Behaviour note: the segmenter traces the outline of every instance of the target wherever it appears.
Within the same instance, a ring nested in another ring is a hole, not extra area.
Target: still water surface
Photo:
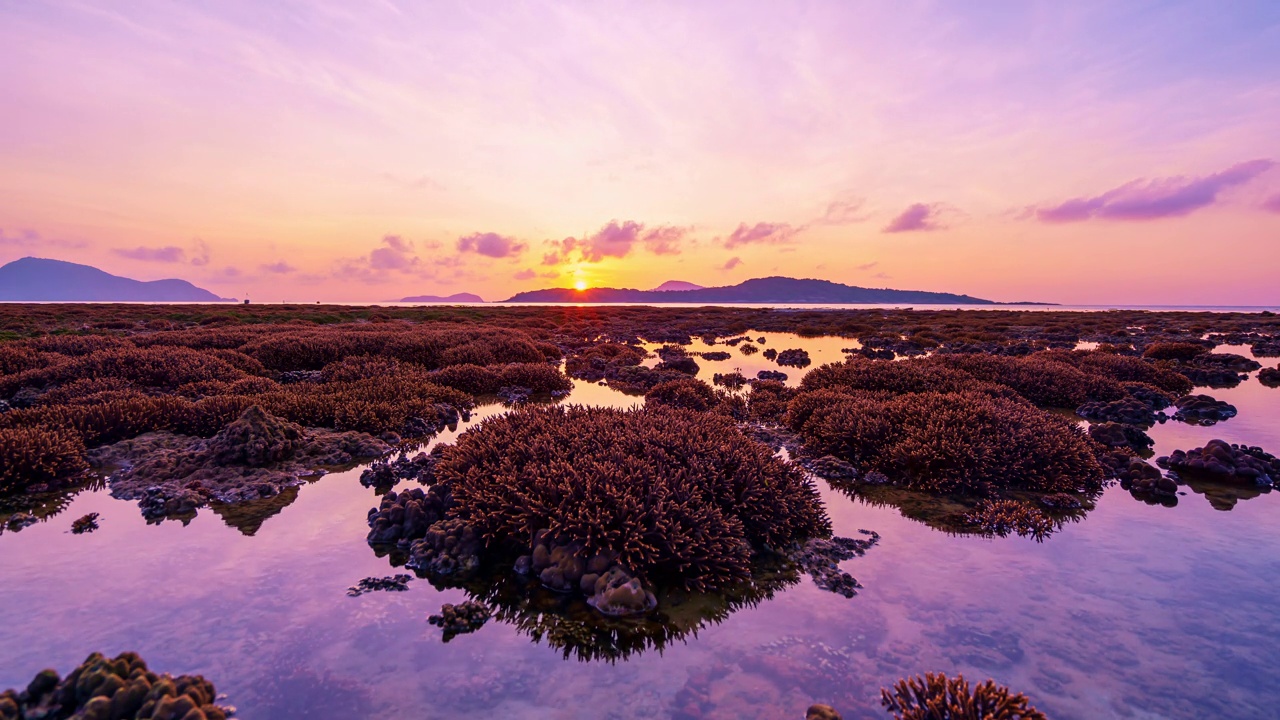
[[[866,587],[852,600],[817,590],[808,579],[673,644],[616,661],[578,661],[500,621],[446,643],[425,616],[466,595],[415,579],[407,592],[347,597],[346,588],[364,577],[399,573],[367,547],[365,513],[378,502],[373,491],[358,484],[359,469],[325,476],[300,488],[292,502],[264,520],[246,521],[204,510],[189,524],[147,525],[135,506],[96,489],[78,493],[63,512],[22,532],[0,534],[0,688],[24,685],[37,670],[51,665],[64,673],[92,651],[138,650],[156,670],[205,674],[246,719],[382,717],[661,718],[697,709],[706,718],[798,718],[812,701],[831,701],[849,718],[883,718],[877,690],[908,674],[936,670],[994,679],[1027,693],[1051,718],[1275,718],[1280,710],[1280,595],[1280,492],[1238,501],[1210,499],[1187,488],[1175,508],[1144,504],[1117,487],[1107,491],[1094,511],[1040,543],[1022,538],[991,539],[947,534],[904,517],[894,508],[868,505],[818,482],[838,535],[873,528],[883,539],[864,556],[842,564]],[[1239,407],[1239,416],[1212,428],[1169,423],[1153,428],[1157,454],[1198,446],[1215,437],[1280,449],[1280,392],[1251,379],[1235,389],[1206,391]],[[806,347],[817,364],[840,360],[849,340],[768,334],[767,348]],[[628,406],[640,400],[578,380],[570,402]],[[738,368],[749,374],[777,365],[735,351],[728,362],[699,361],[704,377]],[[98,511],[102,529],[79,537],[69,533],[72,518]],[[492,405],[474,414],[473,422],[503,410]]]

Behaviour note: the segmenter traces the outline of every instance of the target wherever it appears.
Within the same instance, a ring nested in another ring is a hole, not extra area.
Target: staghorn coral
[[[715,391],[703,381],[691,378],[663,382],[653,387],[645,396],[646,404],[658,405],[702,412],[712,408],[718,401]]]
[[[829,534],[829,525],[813,488],[796,468],[774,457],[768,449],[745,438],[727,418],[658,407],[627,411],[604,408],[526,408],[485,422],[460,436],[457,443],[443,450],[435,472],[439,481],[450,483],[455,504],[449,515],[473,526],[488,546],[523,550],[536,531],[547,530],[563,545],[577,545],[588,555],[611,552],[623,566],[651,580],[696,588],[713,588],[747,578],[752,548],[777,547],[789,541]]]
[[[1083,432],[1065,420],[1019,402],[980,394],[926,392],[886,397],[882,394],[824,395],[819,403],[807,405],[808,393],[801,393],[791,404],[797,411],[789,413],[789,425],[803,436],[807,451],[814,455],[834,455],[863,470],[878,470],[900,485],[917,490],[987,494],[1008,488],[1046,492],[1097,489],[1104,475]],[[808,406],[807,415],[797,409]]]
[[[1199,343],[1187,342],[1157,342],[1149,345],[1143,350],[1142,357],[1157,360],[1191,360],[1210,351],[1212,346]]]
[[[135,653],[125,652],[111,660],[95,652],[63,679],[52,669],[41,670],[23,691],[10,690],[0,693],[0,717],[7,719],[35,718],[90,720],[126,719],[133,720],[226,720],[231,711],[214,704],[217,696],[214,686],[201,676],[157,674],[149,670],[145,661]]]
[[[882,706],[898,720],[1047,720],[1046,716],[1031,706],[1028,698],[1020,693],[1014,693],[990,680],[971,688],[967,680],[961,674],[952,679],[943,674],[926,673],[923,677],[913,677],[900,680],[890,689],[882,689]]]
[[[1002,537],[1015,533],[1021,536],[1031,536],[1038,540],[1042,540],[1052,533],[1055,528],[1052,520],[1042,512],[1024,503],[1013,500],[984,500],[971,512],[965,515],[966,521],[980,528],[985,533]]]
[[[85,448],[83,443],[75,433],[63,428],[40,425],[0,428],[0,494],[22,491],[34,485],[48,485],[64,479],[89,467],[84,459]]]

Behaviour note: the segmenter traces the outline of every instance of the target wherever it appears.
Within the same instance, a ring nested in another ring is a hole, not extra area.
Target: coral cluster
[[[100,514],[95,512],[87,514],[73,521],[71,528],[72,534],[82,534],[99,529],[98,519]]]
[[[370,577],[364,578],[358,583],[348,588],[347,595],[355,597],[371,592],[384,591],[404,592],[408,590],[408,583],[412,580],[412,576],[407,574],[398,574],[393,576],[381,577]]]
[[[786,418],[791,427],[802,435],[807,451],[814,455],[834,455],[860,469],[881,471],[896,483],[918,490],[988,494],[1009,488],[1047,492],[1097,489],[1104,474],[1084,433],[1066,421],[1018,401],[972,392],[918,392],[889,396],[873,393],[819,391],[799,394],[792,402]]]
[[[1194,424],[1211,425],[1235,416],[1237,412],[1235,406],[1203,394],[1183,396],[1177,399],[1174,404],[1176,408],[1175,419]]]
[[[1007,687],[996,685],[992,679],[972,687],[962,675],[950,678],[943,674],[926,673],[923,677],[913,677],[900,680],[890,689],[882,690],[882,705],[898,720],[1047,720],[1046,716],[1035,709],[1025,695],[1011,692]]]
[[[429,616],[428,623],[442,628],[446,642],[455,635],[473,632],[483,626],[491,616],[491,612],[488,607],[481,603],[474,601],[466,601],[456,605],[447,603],[442,606],[440,613]]]
[[[980,528],[985,533],[1002,537],[1015,533],[1021,536],[1030,536],[1042,540],[1054,531],[1054,522],[1041,511],[1024,503],[1013,500],[982,500],[974,510],[965,516],[966,521]]]
[[[799,368],[807,367],[811,362],[808,352],[806,350],[797,348],[784,350],[777,354],[775,361],[778,365]]]
[[[1113,448],[1127,447],[1140,452],[1149,448],[1154,444],[1154,440],[1139,427],[1115,422],[1106,422],[1090,425],[1088,432],[1090,437],[1102,445]]]
[[[716,405],[718,401],[715,391],[703,381],[692,378],[682,378],[682,379],[666,381],[655,386],[645,394],[645,403],[701,412],[709,409]]]
[[[37,719],[116,720],[225,720],[230,713],[215,703],[215,687],[201,676],[173,676],[151,672],[141,657],[126,651],[112,660],[95,652],[63,679],[52,669],[38,673],[24,691],[8,690],[0,694],[0,718],[7,720]]]
[[[605,408],[529,408],[485,421],[443,451],[436,469],[437,480],[450,484],[454,504],[449,514],[472,526],[487,545],[523,550],[542,529],[560,545],[577,547],[585,558],[609,552],[621,566],[649,580],[694,588],[712,588],[748,578],[752,551],[829,533],[828,523],[814,488],[795,467],[773,456],[769,449],[744,437],[728,418],[655,406],[630,412]]]
[[[1209,479],[1220,482],[1237,483],[1255,487],[1270,488],[1280,481],[1280,460],[1259,447],[1234,444],[1218,439],[1208,441],[1205,446],[1187,451],[1176,450],[1168,456],[1157,459],[1159,464],[1181,474]]]

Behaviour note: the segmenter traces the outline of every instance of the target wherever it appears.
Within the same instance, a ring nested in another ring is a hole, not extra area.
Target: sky
[[[80,262],[137,279],[181,277],[226,297],[271,301],[387,301],[410,295],[473,292],[490,301],[541,287],[653,287],[668,279],[723,286],[762,276],[816,277],[861,286],[958,292],[991,299],[1071,303],[1274,305],[1280,297],[1280,2],[836,1],[435,3],[422,0],[0,1],[0,263],[28,255]]]

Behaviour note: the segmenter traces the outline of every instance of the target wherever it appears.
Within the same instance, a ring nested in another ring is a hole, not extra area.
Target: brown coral
[[[1047,720],[1046,716],[1031,706],[1028,698],[1020,693],[1013,693],[1008,689],[989,680],[972,688],[962,675],[951,679],[943,674],[926,673],[923,677],[914,677],[900,680],[890,689],[882,690],[882,705],[898,720]]]

